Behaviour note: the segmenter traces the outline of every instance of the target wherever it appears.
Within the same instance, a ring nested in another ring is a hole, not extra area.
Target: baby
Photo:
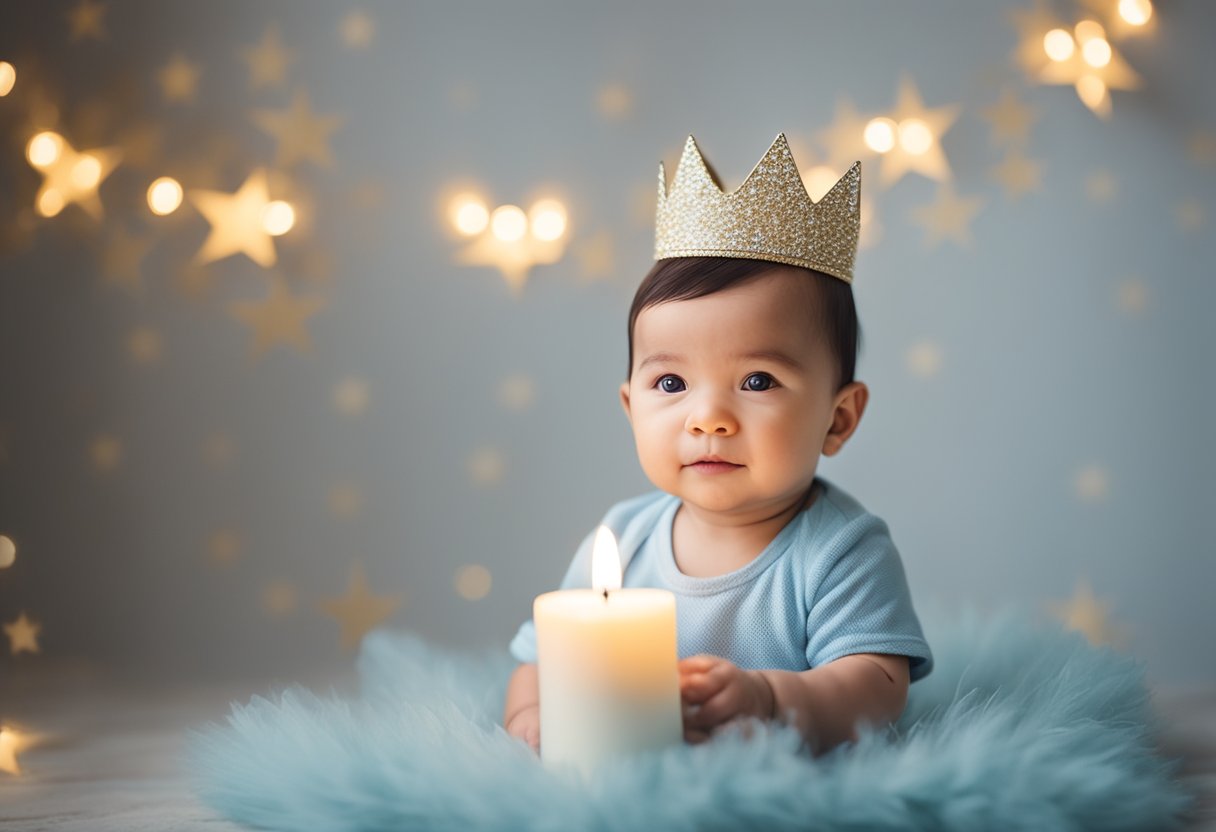
[[[882,725],[901,716],[910,683],[929,674],[934,662],[913,608],[901,561],[886,524],[839,487],[816,474],[819,455],[837,455],[857,429],[868,401],[868,388],[854,377],[859,328],[851,286],[859,216],[859,164],[818,203],[811,203],[781,134],[738,192],[723,195],[690,135],[669,195],[661,167],[655,266],[640,284],[629,315],[629,374],[619,393],[645,475],[660,490],[616,504],[603,520],[621,540],[641,541],[630,551],[622,549],[623,585],[662,587],[676,593],[680,688],[686,741],[699,743],[733,720],[749,717],[785,721],[797,727],[813,754],[854,739],[859,723]],[[540,727],[535,631],[529,619],[511,642],[511,652],[521,663],[510,679],[504,709],[505,729],[540,750]],[[590,587],[590,534],[568,568],[561,588]]]

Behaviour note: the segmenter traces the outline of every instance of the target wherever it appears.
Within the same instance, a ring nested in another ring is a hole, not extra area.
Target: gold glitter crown
[[[783,132],[776,139],[736,192],[724,193],[700,152],[692,135],[688,137],[669,191],[662,161],[659,168],[655,259],[708,256],[760,259],[817,270],[851,283],[860,225],[860,162],[856,162],[818,203],[809,198]]]

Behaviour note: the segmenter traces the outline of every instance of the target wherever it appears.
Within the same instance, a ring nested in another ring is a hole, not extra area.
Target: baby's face
[[[739,286],[699,298],[663,303],[644,309],[636,319],[634,333],[634,367],[620,394],[632,426],[640,462],[649,479],[658,487],[708,512],[719,513],[742,522],[772,516],[804,496],[814,477],[820,452],[834,453],[838,446],[826,441],[836,407],[834,365],[822,333],[817,331],[808,304],[814,302],[804,274],[778,267]],[[712,455],[730,464],[697,463]]]

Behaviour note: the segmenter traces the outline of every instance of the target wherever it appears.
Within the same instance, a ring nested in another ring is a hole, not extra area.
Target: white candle
[[[572,765],[587,775],[606,757],[663,747],[681,741],[683,734],[678,683],[675,596],[667,590],[639,588],[621,589],[620,559],[612,532],[602,525],[597,532],[592,558],[592,589],[568,590],[546,593],[535,599],[533,615],[537,635],[542,759],[547,766]]]

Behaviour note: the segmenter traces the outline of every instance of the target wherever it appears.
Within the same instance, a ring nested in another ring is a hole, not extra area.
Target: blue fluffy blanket
[[[1119,830],[1176,828],[1190,798],[1173,778],[1175,763],[1156,756],[1150,700],[1140,664],[1128,656],[1088,646],[1079,636],[1032,623],[1030,615],[1012,610],[996,615],[921,615],[937,664],[931,676],[911,686],[908,708],[892,731],[864,733],[858,742],[813,759],[801,752],[793,730],[773,726],[750,735],[730,731],[701,746],[681,746],[611,765],[591,784],[554,774],[499,726],[502,698],[512,664],[505,652],[477,656],[436,648],[407,633],[380,631],[366,637],[358,662],[360,697],[319,696],[298,686],[233,706],[226,725],[209,724],[191,732],[187,761],[203,800],[226,817],[254,827],[304,832],[406,830],[689,830],[934,829]]]

